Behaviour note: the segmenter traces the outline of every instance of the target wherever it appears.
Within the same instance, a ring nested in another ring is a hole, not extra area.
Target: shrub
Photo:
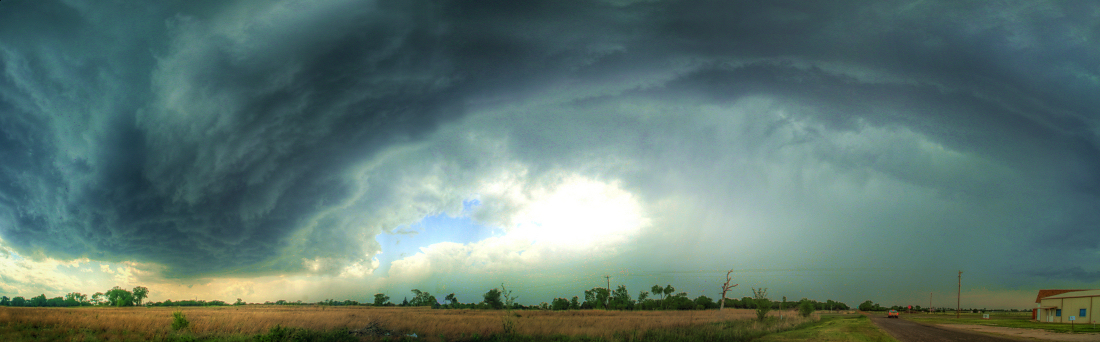
[[[799,306],[799,311],[800,315],[804,317],[808,317],[813,313],[815,309],[813,304],[808,300],[803,300]]]
[[[771,301],[767,297],[766,288],[757,289],[753,288],[755,304],[756,304],[756,313],[758,321],[764,321],[768,313],[771,309],[772,305]]]
[[[173,313],[172,330],[178,331],[186,328],[189,326],[189,322],[186,318],[181,311],[177,311]]]
[[[300,328],[284,327],[277,325],[270,329],[268,333],[254,336],[252,340],[258,342],[308,341],[312,341],[325,342],[329,341],[338,342],[352,342],[359,341],[346,328],[324,331],[317,331]],[[389,337],[382,337],[385,340]]]

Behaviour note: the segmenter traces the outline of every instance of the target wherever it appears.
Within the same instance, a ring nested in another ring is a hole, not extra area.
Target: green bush
[[[756,313],[758,321],[764,321],[772,307],[772,302],[767,297],[766,288],[757,289],[753,288],[754,298],[755,303],[756,307]]]
[[[186,328],[189,326],[189,322],[186,318],[181,311],[177,311],[173,313],[172,330],[178,331]]]
[[[354,342],[359,340],[356,337],[352,336],[346,328],[324,331],[317,331],[299,328],[283,327],[276,325],[270,329],[268,333],[254,336],[252,341],[259,342],[281,342],[285,341],[322,342]]]
[[[814,311],[815,309],[813,304],[808,300],[803,300],[799,306],[799,312],[801,316],[806,317],[810,316]]]

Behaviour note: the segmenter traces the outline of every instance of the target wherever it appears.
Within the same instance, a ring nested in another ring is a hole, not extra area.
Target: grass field
[[[821,314],[821,320],[805,328],[768,335],[754,341],[768,342],[813,341],[827,342],[832,341],[881,342],[898,342],[878,328],[865,316],[861,314],[849,314],[845,315],[835,314]]]
[[[435,341],[460,341],[499,340],[503,337],[513,340],[701,341],[717,339],[732,340],[745,340],[771,333],[799,328],[815,321],[816,317],[800,318],[788,312],[786,320],[770,319],[765,322],[754,321],[754,311],[737,309],[696,311],[613,311],[593,310],[571,311],[520,311],[438,310],[414,308],[334,307],[299,306],[234,306],[226,307],[142,308],[0,308],[0,341],[56,340],[98,341],[191,340],[248,340],[271,332],[274,327],[302,328],[314,332],[333,332],[341,329],[358,330],[371,326],[390,333],[390,337],[360,337],[364,340],[402,339],[411,334],[416,334],[416,340]],[[172,314],[180,310],[190,323],[182,333],[172,330]]]
[[[1043,323],[1031,321],[1031,312],[1021,312],[1013,313],[1009,312],[999,313],[990,313],[990,319],[983,319],[982,314],[964,313],[957,320],[954,313],[946,314],[911,314],[903,315],[903,318],[923,323],[938,324],[967,324],[997,326],[1018,328],[1039,329],[1056,332],[1068,333],[1072,332],[1081,333],[1095,333],[1100,332],[1100,326],[1094,326],[1090,324],[1078,324],[1074,325],[1058,323]]]

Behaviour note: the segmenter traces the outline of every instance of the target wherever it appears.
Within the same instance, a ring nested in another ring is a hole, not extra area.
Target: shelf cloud
[[[1000,3],[833,1],[289,1],[86,5],[54,1],[0,2],[0,186],[0,242],[11,269],[31,269],[22,261],[133,263],[130,278],[177,284],[284,276],[339,277],[384,286],[453,281],[475,287],[532,272],[556,274],[630,270],[625,282],[679,281],[696,292],[712,293],[712,283],[675,275],[681,270],[813,270],[743,274],[760,286],[796,289],[790,279],[818,279],[824,288],[804,296],[837,296],[861,302],[868,293],[894,300],[952,284],[954,272],[964,268],[978,287],[1013,290],[1094,284],[1100,237],[1100,96],[1100,6],[1085,2]],[[379,265],[380,236],[394,234],[433,216],[448,217],[493,231],[490,237],[459,241],[434,241],[388,265]],[[879,284],[860,291],[844,284],[877,282],[876,268],[916,277],[896,290]],[[3,277],[0,291],[68,279],[58,275]],[[596,285],[550,274],[562,284],[555,292]]]

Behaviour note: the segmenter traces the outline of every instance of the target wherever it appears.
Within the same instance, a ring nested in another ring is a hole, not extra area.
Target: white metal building
[[[1071,319],[1075,324],[1090,324],[1100,321],[1097,317],[1096,319],[1097,309],[1100,309],[1100,290],[1076,290],[1043,297],[1038,299],[1036,318],[1040,322],[1063,323],[1071,323]]]

